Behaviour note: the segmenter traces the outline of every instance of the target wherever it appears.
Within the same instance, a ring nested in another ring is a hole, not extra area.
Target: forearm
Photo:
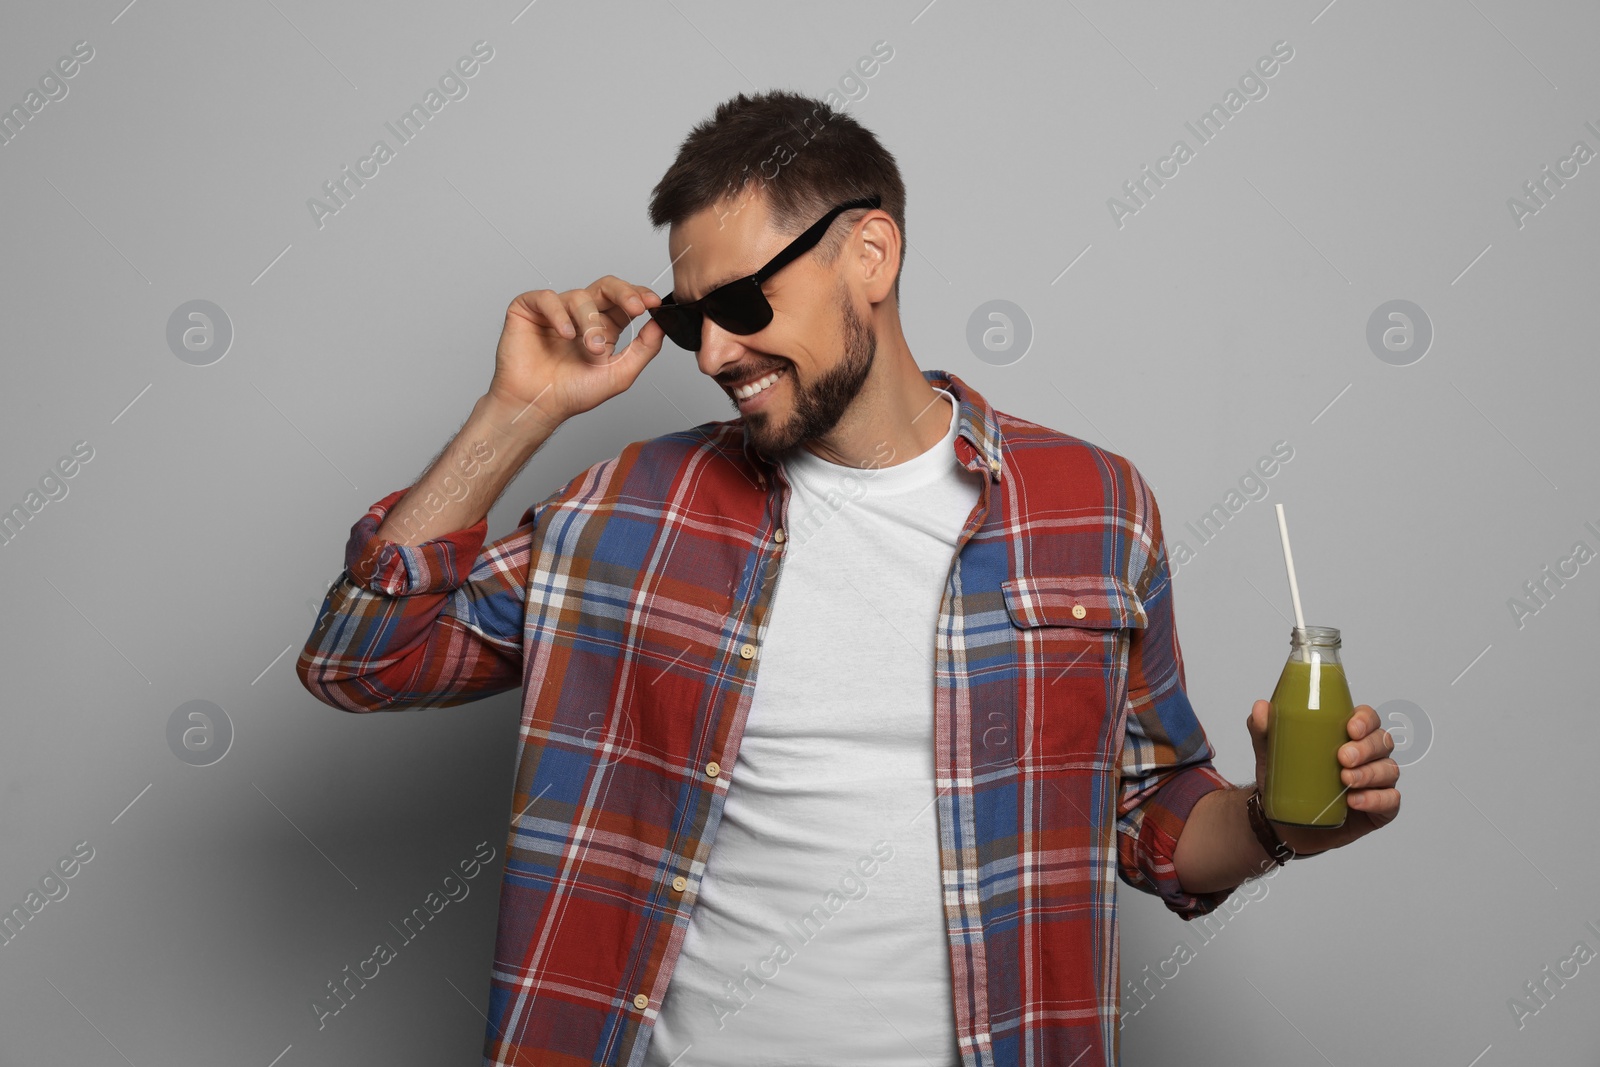
[[[443,534],[469,527],[482,519],[533,454],[555,430],[535,407],[515,410],[487,393],[477,401],[467,421],[408,492],[393,506],[374,536],[401,545],[416,545]]]
[[[1250,826],[1245,802],[1253,786],[1212,790],[1195,803],[1180,835],[1173,859],[1177,875],[1184,890],[1191,893],[1205,893],[1232,888],[1271,869],[1274,861],[1261,846]]]

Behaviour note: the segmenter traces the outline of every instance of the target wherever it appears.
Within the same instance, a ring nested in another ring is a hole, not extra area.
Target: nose
[[[702,319],[701,347],[696,354],[697,364],[703,373],[714,378],[742,360],[748,351],[743,342],[744,338],[728,331],[717,324],[707,316]]]

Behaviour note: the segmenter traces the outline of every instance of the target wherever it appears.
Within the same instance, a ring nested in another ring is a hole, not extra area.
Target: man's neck
[[[872,373],[840,422],[825,437],[803,443],[804,448],[823,459],[836,464],[860,468],[890,466],[907,461],[928,450],[944,437],[952,416],[952,401],[928,382],[903,344],[888,360],[881,346]]]

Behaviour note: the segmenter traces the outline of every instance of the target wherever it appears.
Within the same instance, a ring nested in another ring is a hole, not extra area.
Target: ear
[[[880,210],[874,210],[864,216],[858,238],[852,249],[858,256],[859,268],[869,302],[876,304],[884,300],[893,292],[895,280],[899,271],[902,242],[900,233],[891,216]]]

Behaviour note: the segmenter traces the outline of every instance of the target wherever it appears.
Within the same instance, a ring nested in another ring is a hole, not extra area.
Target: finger
[[[1360,739],[1370,734],[1379,727],[1380,721],[1375,710],[1369,705],[1362,704],[1355,707],[1351,716],[1347,723],[1347,732],[1352,739]]]
[[[1340,769],[1341,782],[1353,790],[1388,787],[1396,784],[1400,775],[1399,765],[1393,760],[1386,758],[1363,764],[1357,767]]]
[[[1263,700],[1258,700],[1253,703],[1251,710],[1246,719],[1246,724],[1251,738],[1253,753],[1257,762],[1259,774],[1262,761],[1268,757],[1268,743],[1266,729],[1270,707],[1270,702]]]
[[[579,329],[583,340],[583,350],[587,356],[597,356],[605,354],[620,332],[615,323],[601,312],[596,305],[594,296],[588,289],[578,289],[566,294],[568,309]]]
[[[652,318],[641,328],[637,339],[644,342],[646,346],[658,350],[665,338],[664,329]]]
[[[1266,730],[1270,708],[1270,701],[1257,699],[1253,704],[1247,719],[1247,726],[1253,738],[1264,739]]]
[[[661,326],[651,319],[640,330],[625,351],[624,356],[638,359],[640,371],[660,352],[665,336]]]
[[[629,360],[633,360],[633,366],[624,369],[629,375],[628,381],[631,383],[660,350],[665,337],[664,330],[650,318],[627,345],[620,348],[615,347],[618,337],[613,336],[610,340],[611,348],[599,356],[596,361],[604,365]]]
[[[594,360],[601,365],[616,364],[629,386],[660,350],[664,336],[663,330],[651,320],[625,347],[612,349]]]
[[[623,328],[634,318],[645,313],[647,305],[638,287],[613,275],[607,275],[595,281],[589,288],[595,299],[597,308],[608,316],[619,328]]]
[[[1347,795],[1347,804],[1351,807],[1378,818],[1382,821],[1387,821],[1397,815],[1400,807],[1401,795],[1398,789],[1392,788],[1353,791]]]
[[[577,333],[576,327],[560,298],[553,290],[544,289],[524,294],[519,299],[547,322],[564,337],[573,338]]]
[[[1353,767],[1387,756],[1395,748],[1392,737],[1387,730],[1380,730],[1359,740],[1342,745],[1338,752],[1338,759],[1344,766]]]

